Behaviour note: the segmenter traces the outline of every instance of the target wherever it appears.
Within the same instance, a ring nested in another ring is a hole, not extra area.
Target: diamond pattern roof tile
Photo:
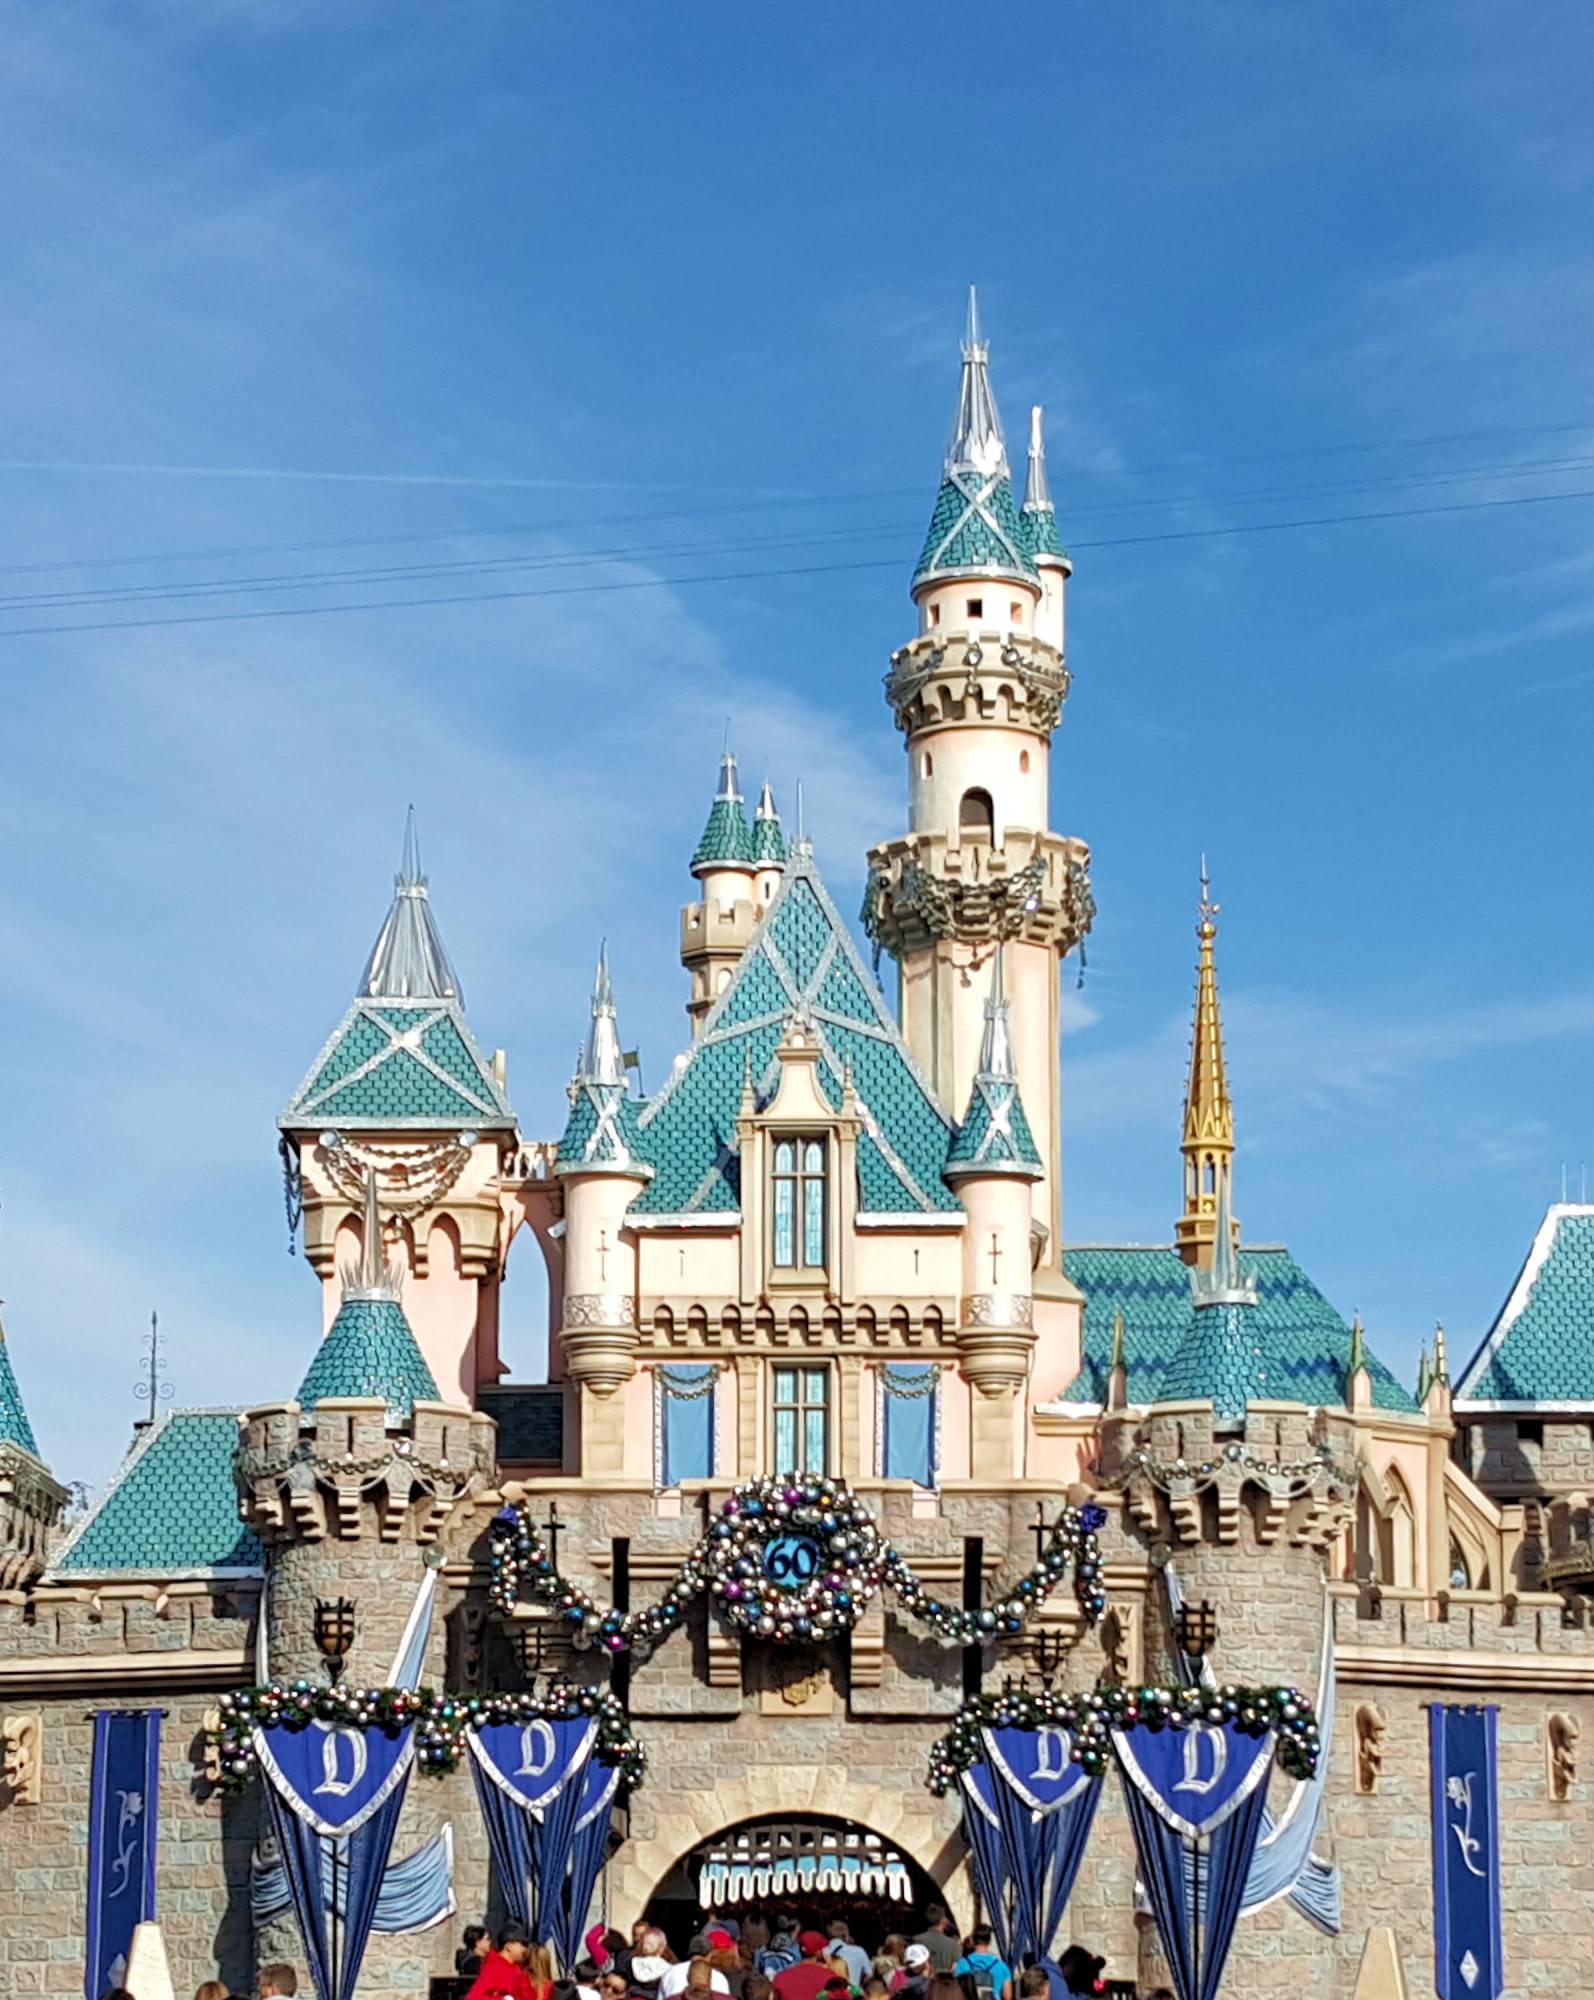
[[[1457,1407],[1569,1405],[1594,1408],[1594,1205],[1557,1203],[1548,1210],[1510,1294],[1480,1348],[1461,1373],[1454,1392]]]
[[[322,1126],[511,1129],[515,1121],[504,1091],[476,1045],[456,999],[410,1003],[363,999],[355,1001],[304,1080],[278,1124],[287,1129]]]
[[[299,1389],[297,1400],[306,1411],[327,1397],[386,1397],[391,1419],[407,1419],[416,1400],[440,1401],[438,1386],[419,1349],[400,1304],[395,1299],[345,1296],[334,1322],[316,1351]]]
[[[166,1414],[139,1435],[114,1480],[68,1537],[51,1571],[64,1576],[140,1573],[167,1577],[224,1572],[257,1572],[263,1567],[263,1552],[253,1532],[241,1523],[233,1466],[238,1439],[238,1418],[232,1411],[182,1410]]]
[[[968,467],[947,471],[940,488],[914,580],[915,585],[942,575],[1009,573],[1033,581],[1035,565],[1006,470],[985,474]]]

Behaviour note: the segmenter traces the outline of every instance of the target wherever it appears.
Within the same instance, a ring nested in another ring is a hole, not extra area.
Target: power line
[[[897,557],[832,564],[803,565],[680,576],[619,579],[500,592],[474,592],[418,597],[380,599],[334,605],[286,606],[162,617],[81,622],[18,628],[0,628],[0,638],[130,630],[281,618],[320,616],[468,603],[504,602],[569,595],[602,594],[643,589],[669,589],[701,584],[843,573],[901,567]],[[1076,550],[1107,549],[1446,515],[1594,499],[1594,488],[1556,494],[1514,496],[1468,502],[1435,503],[1421,507],[1323,515],[1282,521],[1168,531],[1074,543]]]

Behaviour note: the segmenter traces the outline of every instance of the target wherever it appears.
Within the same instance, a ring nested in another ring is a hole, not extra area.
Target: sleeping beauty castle
[[[1257,1846],[1230,1882],[1211,1832],[1204,1923],[1233,1931],[1222,1990],[1262,2000],[1594,1992],[1594,1206],[1551,1207],[1492,1326],[1427,1347],[1416,1383],[1400,1381],[1267,1226],[1225,1066],[1218,910],[1202,880],[1184,1122],[1168,1134],[1168,1239],[1161,1244],[1071,1243],[1065,1227],[1059,975],[1097,921],[1087,841],[1052,827],[1052,769],[1070,686],[1065,611],[1072,578],[1035,411],[1019,484],[972,305],[951,434],[884,699],[904,745],[904,828],[871,852],[859,929],[832,900],[807,834],[723,757],[680,916],[686,1045],[654,1095],[639,1095],[608,965],[600,955],[567,1102],[511,1106],[505,1060],[478,1041],[412,837],[365,969],[278,1121],[290,1214],[321,1297],[281,1332],[281,1400],[158,1415],[94,1503],[72,1514],[17,1387],[48,1365],[19,1323],[0,1360],[0,1986],[15,1995],[94,1996],[158,1937],[178,1992],[219,1971],[237,1993],[280,1958],[344,2000],[338,1954],[361,1934],[360,2000],[418,1995],[451,1970],[459,1923],[521,1908],[527,1868],[565,1841],[582,1885],[547,1936],[651,1914],[681,1948],[708,1915],[845,1914],[860,1939],[921,1928],[933,1900],[964,1930],[993,1898],[972,1791],[943,1781],[974,1716],[1116,1719],[1229,1689],[1293,1691],[1322,1748],[1273,1770]],[[1101,1791],[1052,1949],[1083,1939],[1117,1981],[1212,1993],[1167,1940],[1173,1886],[1159,1897],[1125,1781]],[[589,1716],[615,1780],[575,1811],[459,1734],[492,1715],[548,1748]],[[509,1281],[547,1293],[548,1379],[517,1384],[499,1359],[499,1298]],[[419,1744],[414,1781],[377,1777],[396,1743]]]

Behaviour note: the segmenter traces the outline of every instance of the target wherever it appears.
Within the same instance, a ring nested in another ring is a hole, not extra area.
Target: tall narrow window
[[[827,1144],[822,1138],[792,1137],[776,1140],[773,1155],[773,1264],[779,1270],[823,1270],[826,1262]]]
[[[779,1367],[774,1369],[774,1396],[775,1464],[780,1471],[824,1473],[828,1471],[829,1440],[828,1429],[828,1370],[823,1367]]]
[[[922,1486],[931,1487],[936,1483],[937,1393],[939,1370],[934,1363],[897,1365],[885,1364],[880,1368],[880,1472],[887,1479],[910,1479]]]
[[[658,1474],[661,1487],[677,1486],[683,1479],[710,1478],[714,1472],[713,1453],[716,1366],[711,1364],[658,1366],[655,1371],[658,1393]]]
[[[966,791],[960,802],[959,821],[961,833],[991,838],[994,830],[994,810],[991,795],[981,787]]]

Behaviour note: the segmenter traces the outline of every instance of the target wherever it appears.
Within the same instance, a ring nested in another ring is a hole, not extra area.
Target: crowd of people
[[[919,1935],[890,1934],[873,1953],[854,1941],[847,1921],[834,1918],[822,1929],[787,1912],[717,1918],[690,1939],[684,1957],[672,1951],[665,1931],[643,1919],[627,1935],[599,1923],[586,1934],[584,1955],[566,1977],[557,1977],[551,1951],[513,1922],[491,1939],[483,1926],[468,1927],[455,1966],[471,1982],[464,2000],[1054,2000],[1054,1996],[1105,1994],[1102,1958],[1072,1944],[1054,1967],[1010,1965],[1000,1956],[991,1926],[980,1923],[961,1941],[944,1908],[931,1904]]]

